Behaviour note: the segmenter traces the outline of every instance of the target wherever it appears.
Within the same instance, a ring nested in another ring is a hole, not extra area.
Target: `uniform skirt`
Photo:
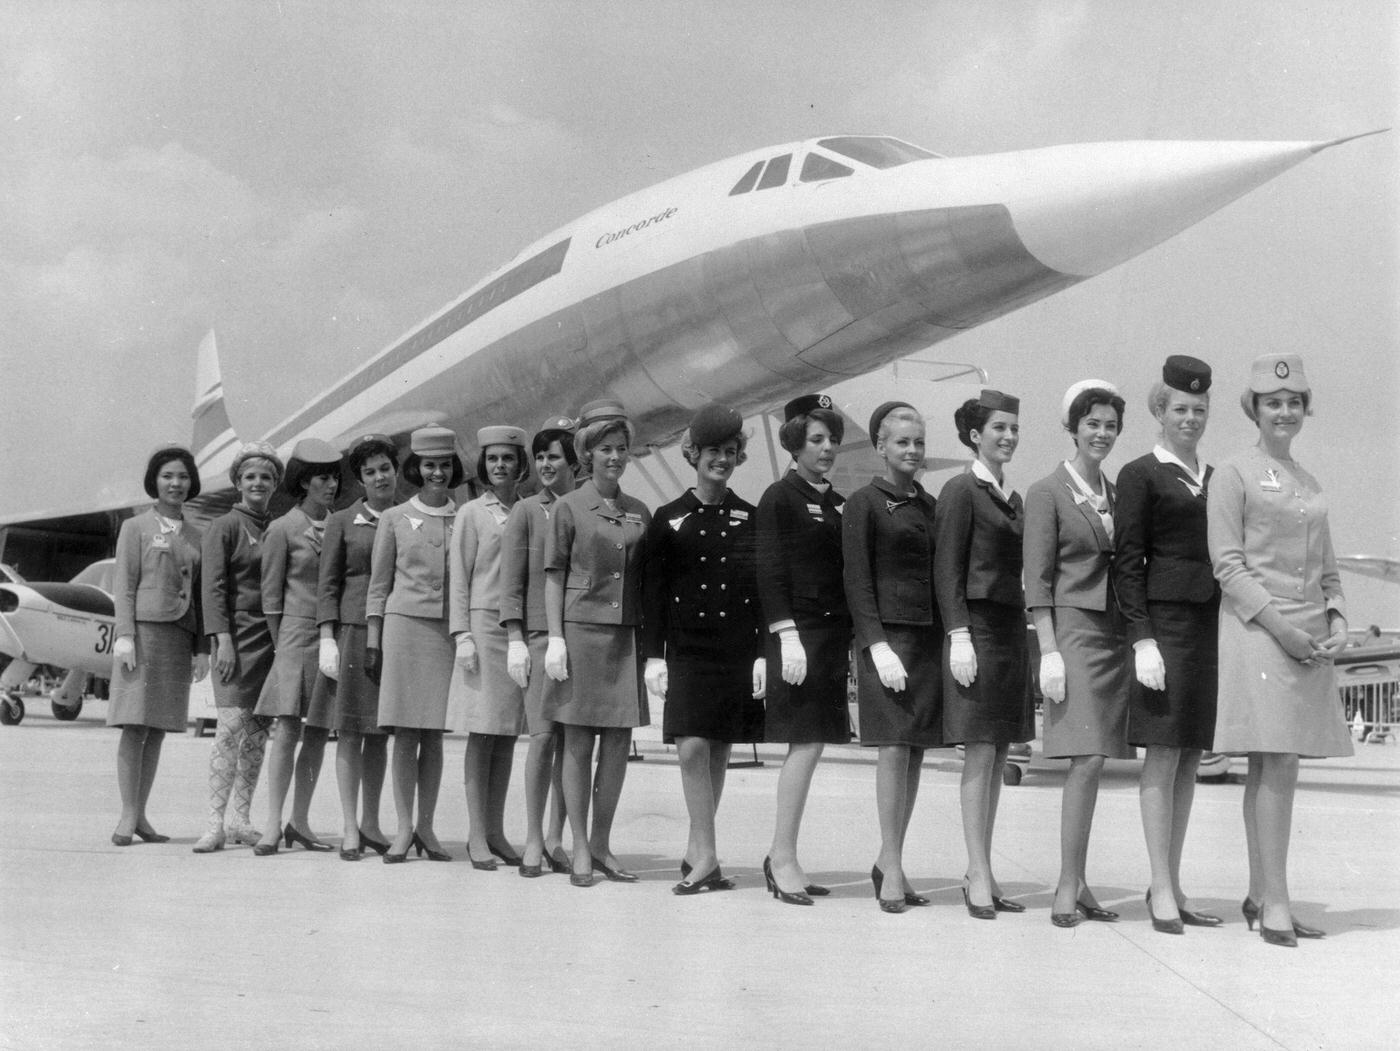
[[[530,657],[530,675],[524,697],[526,732],[532,735],[552,732],[556,724],[545,712],[557,709],[568,701],[572,688],[571,681],[557,682],[545,672],[545,659],[548,641],[548,631],[530,632],[526,641]]]
[[[231,626],[235,655],[235,666],[226,684],[215,670],[212,674],[216,707],[233,707],[251,710],[256,707],[265,681],[273,664],[274,652],[270,630],[263,614],[240,610],[234,610]]]
[[[1293,753],[1303,757],[1352,756],[1352,742],[1335,686],[1334,665],[1305,666],[1292,659],[1263,627],[1253,621],[1243,622],[1225,605],[1219,619],[1220,686],[1213,750],[1237,755],[1249,752]],[[1327,635],[1326,613],[1322,605],[1276,597],[1271,599],[1287,619],[1316,639]]]
[[[899,658],[906,672],[906,686],[902,692],[891,691],[881,682],[868,649],[861,650],[857,663],[858,722],[860,744],[868,746],[901,745],[923,748],[943,746],[943,687],[941,665],[941,630],[935,626],[883,625],[887,643]]]
[[[340,658],[338,679],[334,693],[335,699],[333,725],[336,731],[363,734],[383,734],[378,722],[379,687],[369,679],[364,670],[367,630],[365,625],[345,624],[339,628],[338,646]]]
[[[136,669],[128,671],[120,661],[114,661],[110,686],[107,722],[109,726],[141,726],[168,732],[183,732],[187,722],[195,641],[194,635],[176,623],[138,621],[136,625]]]
[[[1127,701],[1133,666],[1121,618],[1115,604],[1108,612],[1065,607],[1053,608],[1055,637],[1065,665],[1066,699],[1058,704],[1046,699],[1044,706],[1044,731],[1043,754],[1048,758],[1100,755],[1109,758],[1131,758],[1136,754],[1127,742]]]
[[[329,729],[333,724],[335,684],[319,672],[319,625],[310,617],[283,615],[280,622],[278,640],[272,667],[266,679],[254,713],[266,717],[303,717],[308,725]]]
[[[693,736],[723,743],[746,743],[762,741],[764,722],[763,700],[752,696],[753,661],[748,656],[753,645],[736,660],[732,640],[719,636],[697,636],[687,633],[683,641],[685,646],[667,644],[668,685],[663,713],[663,740],[671,744],[679,737]]]
[[[947,636],[942,640],[943,708],[943,737],[945,744],[987,743],[1006,744],[1032,741],[1035,735],[1033,703],[1028,672],[1027,632],[1023,608],[982,600],[968,601],[969,628],[977,662],[977,676],[971,685],[965,688],[953,678],[947,664],[951,643]]]
[[[566,622],[565,629],[571,692],[545,707],[546,716],[561,724],[605,728],[631,728],[649,724],[649,706],[641,681],[641,663],[635,627]]]
[[[771,743],[821,743],[842,744],[850,742],[850,726],[847,697],[851,627],[849,620],[842,619],[834,623],[798,625],[799,637],[807,658],[807,674],[803,684],[795,686],[787,683],[781,677],[782,662],[778,635],[770,632],[766,638],[765,649],[768,672],[765,705],[765,741]]]
[[[449,696],[449,723],[463,732],[516,737],[525,731],[524,693],[507,672],[507,637],[495,610],[473,609],[470,613],[470,626],[478,657],[476,670],[469,672],[454,663]]]
[[[450,682],[454,666],[455,647],[444,618],[424,618],[386,612],[383,623],[382,646],[383,666],[379,696],[378,722],[381,727],[444,731]]]
[[[1133,745],[1208,750],[1212,746],[1216,717],[1218,677],[1217,657],[1219,600],[1206,603],[1149,601],[1148,612],[1153,634],[1166,669],[1166,690],[1148,690],[1133,675],[1130,682],[1128,740]]]

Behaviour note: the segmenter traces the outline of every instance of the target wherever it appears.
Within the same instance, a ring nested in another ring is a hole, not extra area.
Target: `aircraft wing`
[[[1340,568],[1371,578],[1393,582],[1400,582],[1400,559],[1382,556],[1354,555],[1343,555],[1336,558]]]

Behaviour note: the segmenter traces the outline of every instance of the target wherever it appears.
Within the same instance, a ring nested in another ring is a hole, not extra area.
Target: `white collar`
[[[1103,494],[1095,493],[1091,486],[1078,473],[1073,466],[1071,461],[1065,460],[1063,464],[1075,487],[1102,513],[1102,508],[1107,506],[1108,498],[1108,486],[1107,479],[1101,474],[1100,479],[1103,486]]]
[[[1004,489],[987,466],[979,459],[974,459],[971,463],[971,472],[979,479],[988,483],[1002,500],[1009,505],[1011,502],[1010,497],[1015,490],[1008,491]]]
[[[456,507],[454,502],[450,497],[442,507],[431,507],[423,503],[416,493],[408,502],[413,508],[421,513],[431,517],[450,518],[455,516]]]
[[[1208,466],[1205,462],[1198,459],[1200,466],[1199,472],[1191,468],[1183,461],[1163,446],[1159,444],[1154,446],[1153,453],[1158,462],[1165,464],[1173,464],[1179,466],[1198,487],[1204,485],[1204,475]]]

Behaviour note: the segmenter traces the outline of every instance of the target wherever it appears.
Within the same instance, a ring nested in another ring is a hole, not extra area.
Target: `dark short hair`
[[[779,442],[787,452],[795,455],[805,446],[809,423],[816,422],[826,426],[834,441],[838,444],[844,439],[844,418],[833,409],[815,408],[809,412],[797,414],[782,424],[779,430]]]
[[[397,449],[391,442],[381,439],[373,439],[355,444],[348,457],[348,466],[351,474],[355,480],[359,480],[361,470],[371,458],[381,455],[387,457],[397,472],[399,467]]]
[[[954,421],[959,441],[964,445],[975,452],[977,447],[970,438],[971,431],[982,431],[994,410],[981,404],[980,398],[970,398],[955,410]]]
[[[561,428],[543,430],[535,434],[532,440],[530,453],[532,458],[548,451],[551,445],[558,441],[565,458],[571,468],[576,468],[578,464],[578,457],[573,441],[573,432]]]
[[[201,491],[201,482],[193,456],[188,450],[180,446],[170,446],[156,450],[149,459],[144,478],[144,487],[147,494],[153,499],[158,499],[156,480],[160,470],[165,464],[177,460],[185,466],[190,478],[190,485],[186,499],[192,499],[198,496]]]
[[[410,452],[404,462],[402,473],[405,480],[411,485],[422,488],[423,480],[421,470],[421,457],[416,453]],[[448,489],[455,489],[462,485],[465,479],[465,470],[459,455],[455,452],[451,453],[452,464],[452,471],[448,484]]]
[[[1067,430],[1072,435],[1076,432],[1080,422],[1095,406],[1104,405],[1111,407],[1116,412],[1120,433],[1124,423],[1125,401],[1120,395],[1104,388],[1090,387],[1079,392],[1071,402],[1067,415]]]
[[[518,451],[516,476],[514,480],[518,482],[529,476],[530,470],[529,462],[525,456],[523,448],[512,443],[500,442],[493,442],[483,447],[479,452],[476,464],[476,478],[483,486],[490,487],[485,471],[486,463],[486,450],[493,445],[506,445]]]

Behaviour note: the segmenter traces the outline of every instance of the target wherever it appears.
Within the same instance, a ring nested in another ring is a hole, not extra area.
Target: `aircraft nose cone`
[[[1062,273],[1085,277],[1102,273],[1176,234],[1333,143],[1287,142],[1249,142],[1135,141],[1060,146],[1020,153],[1024,167],[1019,178],[1009,177],[1005,199],[1022,244],[1044,265]]]

